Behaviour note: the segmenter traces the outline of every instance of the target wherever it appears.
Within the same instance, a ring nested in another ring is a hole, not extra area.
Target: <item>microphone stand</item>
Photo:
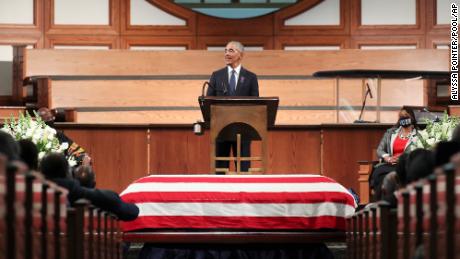
[[[363,102],[360,113],[358,120],[355,120],[354,123],[368,123],[367,121],[363,121],[362,119],[363,113],[366,103],[368,95],[371,95],[371,99],[372,98],[371,91],[369,87],[369,85],[367,85],[367,88]]]

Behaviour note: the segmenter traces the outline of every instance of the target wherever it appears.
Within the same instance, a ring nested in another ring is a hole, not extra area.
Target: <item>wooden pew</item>
[[[98,221],[94,223],[94,207],[89,207],[87,202],[81,200],[75,204],[75,208],[68,208],[67,196],[68,192],[55,184],[44,179],[41,174],[34,172],[28,172],[19,164],[7,164],[4,156],[0,155],[0,196],[5,202],[0,204],[0,250],[2,258],[23,258],[27,259],[38,258],[74,258],[78,259],[89,258],[121,258],[121,241],[116,218],[103,211],[97,212],[104,217],[97,217]],[[94,243],[95,235],[104,242]],[[98,232],[94,229],[95,224],[99,227]]]
[[[374,205],[355,214],[352,218],[347,220],[347,244],[349,249],[348,258],[409,258],[422,255],[426,258],[456,258],[460,251],[459,245],[460,235],[460,222],[458,213],[460,206],[460,194],[458,190],[460,186],[460,172],[454,163],[449,163],[425,179],[410,184],[400,191],[398,195],[398,210],[393,210],[384,204],[379,204],[378,208]],[[369,222],[366,218],[366,212],[370,215]],[[367,237],[370,240],[368,244]]]
[[[74,207],[68,210],[69,216],[67,219],[68,245],[67,258],[72,259],[91,258],[121,258],[121,240],[116,217],[106,212],[91,206],[89,202],[85,200],[79,200],[75,202]]]

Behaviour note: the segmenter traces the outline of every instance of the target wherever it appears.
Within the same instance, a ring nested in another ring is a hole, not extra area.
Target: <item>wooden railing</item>
[[[347,232],[348,258],[457,258],[460,252],[460,221],[458,212],[460,205],[460,192],[455,189],[460,189],[460,170],[450,163],[427,178],[411,184],[397,193],[398,205],[396,209],[391,209],[386,202],[376,203],[358,212],[347,220]]]

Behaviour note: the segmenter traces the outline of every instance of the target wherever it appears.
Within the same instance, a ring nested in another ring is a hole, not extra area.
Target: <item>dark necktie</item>
[[[236,79],[235,72],[237,71],[233,70],[231,72],[230,83],[229,81],[230,91],[230,95],[235,95],[236,93]]]

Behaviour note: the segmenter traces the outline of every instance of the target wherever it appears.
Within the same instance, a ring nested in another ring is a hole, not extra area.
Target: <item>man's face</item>
[[[235,68],[241,63],[242,57],[243,56],[241,52],[236,48],[235,44],[231,43],[228,43],[225,49],[225,57],[224,55],[225,63],[226,65]]]
[[[45,109],[43,108],[38,111],[38,115],[42,118],[42,120],[46,122],[53,121],[54,121],[55,117],[54,116],[49,109]]]

